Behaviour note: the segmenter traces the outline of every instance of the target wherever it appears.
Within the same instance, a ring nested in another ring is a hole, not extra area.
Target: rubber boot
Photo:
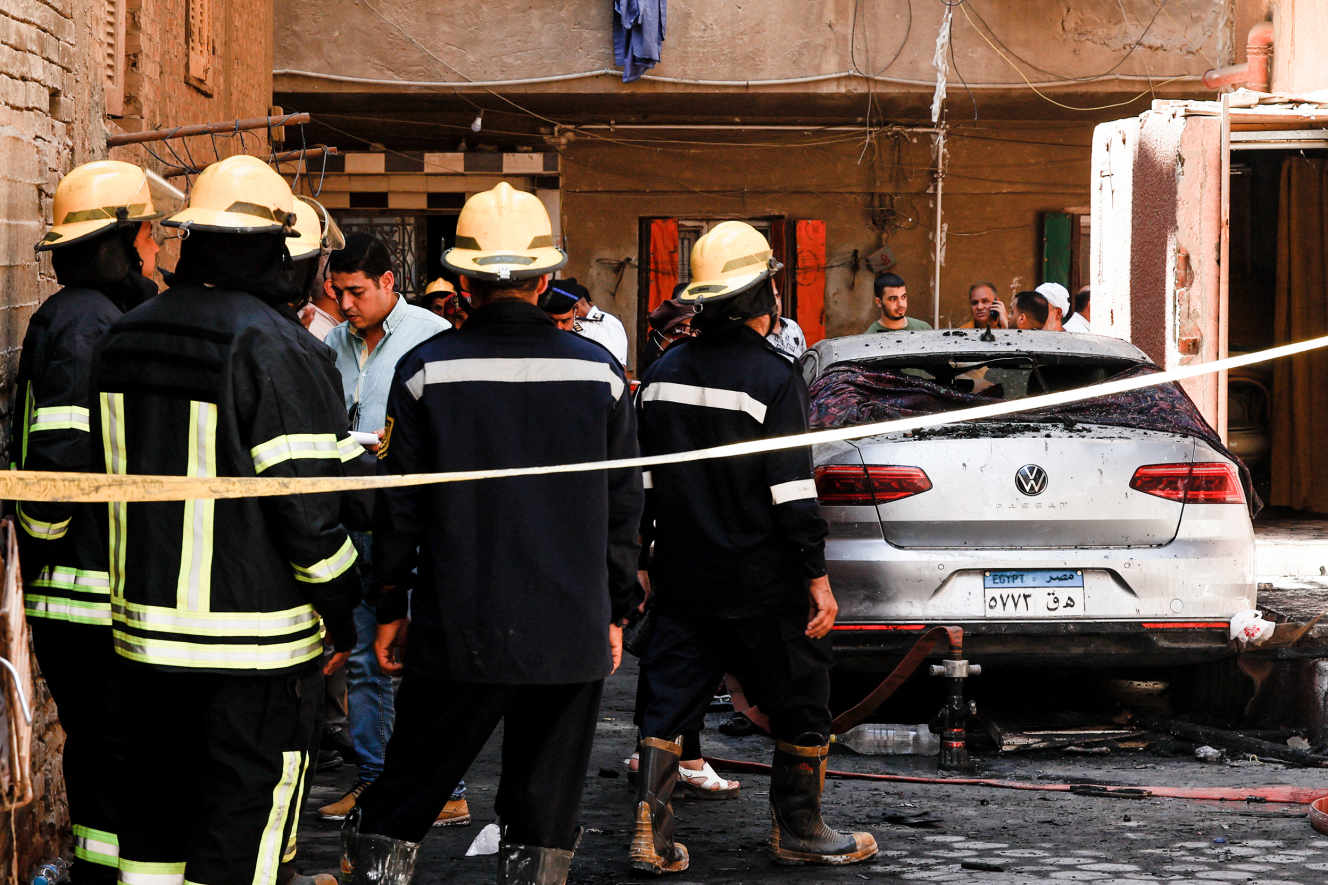
[[[574,853],[570,850],[504,843],[499,846],[497,885],[565,885]]]
[[[373,834],[359,833],[360,811],[358,807],[349,813],[342,828],[343,855],[341,863],[341,880],[344,885],[409,885],[412,878],[418,852],[419,844]]]
[[[644,738],[639,747],[640,758],[636,796],[634,833],[630,851],[631,866],[635,871],[656,875],[685,871],[689,864],[689,856],[685,846],[673,840],[674,818],[670,800],[677,779],[681,750],[680,743],[654,738]]]
[[[780,863],[847,864],[865,860],[877,855],[877,843],[872,835],[864,832],[840,833],[827,826],[821,815],[821,801],[827,763],[828,745],[819,734],[804,734],[797,744],[777,741],[772,767],[770,787],[771,826],[770,848],[774,859]]]

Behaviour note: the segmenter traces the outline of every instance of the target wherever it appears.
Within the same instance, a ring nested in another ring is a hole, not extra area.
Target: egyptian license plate
[[[1083,614],[1085,601],[1083,572],[1076,569],[1029,569],[1025,570],[989,570],[983,572],[984,600],[984,612],[987,617],[1004,618],[1030,617],[1043,618],[1078,616]]]

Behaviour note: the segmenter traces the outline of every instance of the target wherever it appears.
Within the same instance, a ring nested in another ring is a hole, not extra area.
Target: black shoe
[[[734,712],[730,717],[718,726],[718,730],[723,734],[730,736],[739,737],[750,735],[758,731],[757,727],[751,720],[741,713]]]
[[[344,764],[344,760],[340,753],[334,750],[324,749],[319,749],[316,764],[316,772],[320,773],[337,770]]]
[[[320,744],[321,749],[334,751],[340,755],[344,761],[349,761],[353,763],[358,763],[358,758],[351,740],[345,729],[341,728],[324,729]]]

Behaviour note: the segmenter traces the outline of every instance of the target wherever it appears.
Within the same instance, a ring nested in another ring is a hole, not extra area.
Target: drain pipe
[[[936,165],[934,174],[935,188],[935,199],[933,293],[932,328],[940,328],[941,300],[941,266],[944,259],[945,247],[945,231],[942,206],[945,171],[946,141],[946,125],[941,125],[935,135]]]
[[[1246,61],[1242,64],[1212,69],[1204,74],[1202,80],[1205,87],[1212,90],[1219,90],[1228,86],[1244,86],[1259,92],[1268,92],[1270,83],[1271,57],[1273,49],[1274,29],[1272,22],[1264,21],[1253,26],[1248,34],[1246,48]]]

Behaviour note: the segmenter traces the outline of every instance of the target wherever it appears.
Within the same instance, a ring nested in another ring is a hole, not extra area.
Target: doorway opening
[[[1242,150],[1233,155],[1230,181],[1229,352],[1234,355],[1328,334],[1328,262],[1323,253],[1328,244],[1328,150]],[[1231,371],[1228,377],[1228,444],[1250,467],[1257,490],[1267,505],[1259,521],[1262,535],[1270,531],[1294,537],[1309,531],[1319,535],[1328,516],[1328,462],[1317,455],[1328,428],[1328,355],[1319,352]]]

